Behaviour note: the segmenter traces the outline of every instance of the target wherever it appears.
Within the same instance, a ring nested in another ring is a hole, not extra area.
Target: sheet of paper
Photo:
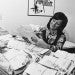
[[[56,75],[57,71],[52,69],[48,69],[41,75],[50,75],[51,74],[52,75]]]
[[[69,42],[71,41],[66,41],[64,45],[63,44],[63,48],[66,48],[75,47],[75,43]]]
[[[55,63],[58,67],[60,69],[67,71],[73,63],[71,60],[70,60],[59,58]]]
[[[43,71],[44,71],[48,68],[46,68],[42,66],[37,63],[33,63],[35,62],[31,63],[25,71],[25,72],[30,74],[31,75],[41,75]]]
[[[57,50],[53,55],[59,58],[66,58],[68,53],[68,52],[63,51],[59,50]]]
[[[23,51],[17,51],[19,52],[13,51],[10,52],[5,55],[6,59],[8,59],[9,62],[12,68],[15,70],[25,65],[27,65],[25,64],[29,61],[30,57],[27,55],[29,54],[27,54]],[[11,52],[12,52],[12,53],[11,54]]]
[[[46,66],[52,68],[54,68],[54,64],[58,58],[56,58],[52,56],[43,56],[45,57],[38,62],[38,63]]]
[[[33,43],[34,45],[34,43],[31,38],[32,37],[36,37],[34,38],[40,39],[35,35],[34,31],[30,25],[21,25],[18,30],[20,31],[20,35],[23,36],[27,37],[29,40],[29,42],[30,40],[32,44]]]
[[[39,52],[44,51],[42,53],[48,50],[46,50],[46,49],[35,46],[32,50],[35,52]]]
[[[24,42],[19,41],[15,39],[13,39],[9,41],[7,47],[10,48],[21,50],[25,49],[26,47],[26,43]]]
[[[5,58],[9,61],[10,60],[16,56],[18,55],[19,51],[18,51],[14,49],[9,49],[8,51],[3,54]]]
[[[2,55],[9,61],[17,56],[22,55],[27,56],[29,54],[27,54],[23,51],[22,50],[20,51],[14,49],[10,49]]]
[[[29,61],[27,57],[26,59],[26,56],[22,55],[19,55],[15,57],[9,61],[12,68],[15,70],[22,67],[23,66],[25,66],[28,61]]]

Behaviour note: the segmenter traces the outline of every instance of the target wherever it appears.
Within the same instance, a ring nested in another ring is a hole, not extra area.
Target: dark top
[[[59,50],[57,49],[62,49],[63,46],[66,40],[66,37],[64,33],[62,32],[58,33],[56,30],[56,32],[52,31],[51,32],[47,30],[49,29],[44,28],[41,28],[42,29],[39,29],[40,34],[41,33],[42,38],[45,42],[46,43],[49,45],[50,45],[50,49],[54,51]],[[47,33],[48,31],[48,35],[46,35]],[[37,34],[38,36],[38,33]]]

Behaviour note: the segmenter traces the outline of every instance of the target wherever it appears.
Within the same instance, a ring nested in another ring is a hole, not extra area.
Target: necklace
[[[46,38],[47,38],[49,43],[53,43],[57,36],[57,30],[51,30],[47,29],[46,32]]]
[[[50,29],[50,34],[53,35],[57,35],[57,30],[54,30]]]

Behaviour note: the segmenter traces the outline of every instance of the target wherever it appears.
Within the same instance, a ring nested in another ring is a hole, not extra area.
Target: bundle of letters
[[[43,48],[39,48],[36,46],[32,44],[29,44],[23,41],[23,39],[21,37],[13,38],[12,35],[9,34],[7,35],[0,36],[0,48],[2,48],[0,51],[1,51],[0,54],[0,67],[1,67],[7,72],[10,74],[12,74],[13,71],[18,69],[26,65],[26,68],[28,64],[29,65],[28,63],[40,61],[41,59],[41,57],[39,55],[40,52],[41,54],[46,52],[47,51],[49,50],[47,49],[44,50]]]
[[[65,51],[58,50],[54,53],[55,52],[52,52],[48,49],[41,48],[29,43],[26,43],[24,39],[21,38],[23,37],[18,36],[14,38],[15,37],[11,37],[13,36],[9,34],[5,35],[0,36],[0,66],[3,70],[7,72],[11,75],[12,75],[13,70],[14,71],[16,72],[15,70],[19,69],[24,66],[26,65],[26,68],[22,71],[24,71],[23,74],[24,75],[70,75],[72,71],[75,67],[75,54],[73,53],[69,53]],[[26,35],[30,32],[26,32],[25,36],[29,37],[35,36],[35,35],[31,35],[31,34],[28,36]],[[46,51],[47,52],[51,53],[48,55],[46,55]],[[31,33],[33,34],[33,32]],[[17,73],[16,75],[18,75]],[[42,55],[44,56],[41,56]]]
[[[23,75],[27,75],[25,74],[32,75],[51,75],[49,74],[54,75],[70,75],[72,70],[74,69],[75,65],[75,54],[72,54],[64,51],[58,50],[57,52],[53,53],[52,53],[48,56],[44,56],[38,63],[34,63],[34,62],[30,64],[24,72]]]

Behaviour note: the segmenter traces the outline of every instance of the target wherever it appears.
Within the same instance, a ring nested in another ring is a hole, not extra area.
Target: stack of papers
[[[21,50],[24,50],[26,47],[26,43],[24,42],[19,41],[14,39],[13,39],[9,41],[7,47],[10,48]]]
[[[51,75],[49,74],[53,75],[56,75],[57,71],[52,69],[49,69],[37,63],[34,63],[34,62],[30,64],[24,72],[23,75],[26,73],[30,74],[31,75]]]
[[[68,70],[70,70],[68,69],[72,66],[70,65],[73,65],[73,62],[70,60],[59,58],[55,63],[56,67],[57,66],[59,70],[67,72],[66,71]]]
[[[2,55],[4,55],[4,56],[8,61],[16,57],[19,53],[19,51],[14,49],[10,49]]]
[[[38,63],[49,68],[56,69],[54,70],[59,70],[63,72],[69,71],[69,69],[73,68],[73,66],[75,62],[75,55],[73,53],[73,55],[64,51],[57,50],[59,51],[56,52],[52,55],[48,56],[44,56],[43,59],[41,59]]]
[[[21,67],[26,65],[29,61],[29,60],[26,56],[22,55],[19,55],[17,56],[9,61],[9,62],[11,66],[14,70],[21,68]]]
[[[30,56],[29,58],[28,54],[23,51],[13,50],[15,49],[10,49],[5,53],[2,55],[7,59],[10,64],[13,70],[14,69],[15,70],[27,64],[27,62],[31,61],[30,60]]]

